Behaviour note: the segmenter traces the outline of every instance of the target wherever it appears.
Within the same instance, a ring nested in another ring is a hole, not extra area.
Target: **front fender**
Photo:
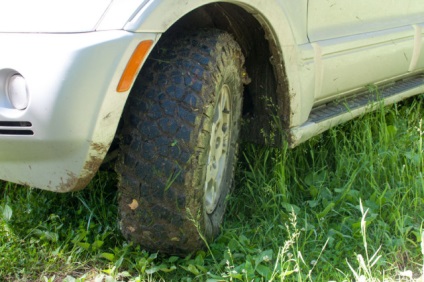
[[[25,78],[29,95],[29,106],[23,110],[15,109],[8,101],[4,88],[0,86],[0,179],[56,192],[67,192],[84,188],[98,169],[112,141],[129,92],[118,93],[116,89],[121,75],[133,51],[140,41],[147,40],[156,41],[156,34],[138,34],[122,31],[106,31],[75,34],[16,34],[0,33],[0,42],[9,42],[10,45],[0,45],[0,82],[7,78],[8,73],[3,70],[13,70],[19,73]],[[29,49],[27,42],[32,42]]]

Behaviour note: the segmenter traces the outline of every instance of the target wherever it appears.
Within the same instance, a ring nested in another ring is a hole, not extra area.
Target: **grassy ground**
[[[423,119],[422,96],[368,115],[329,131],[292,150],[283,147],[276,149],[245,144],[242,148],[236,188],[229,201],[224,229],[221,235],[210,247],[210,251],[201,251],[186,258],[170,257],[145,252],[123,240],[118,231],[115,185],[115,176],[109,172],[100,172],[86,190],[70,194],[58,194],[20,187],[9,183],[0,183],[0,280],[10,281],[113,281],[117,280],[148,281],[283,281],[333,281],[353,280],[362,281],[405,280],[415,279],[422,274],[423,258],[421,243],[424,212],[423,206],[424,196]]]

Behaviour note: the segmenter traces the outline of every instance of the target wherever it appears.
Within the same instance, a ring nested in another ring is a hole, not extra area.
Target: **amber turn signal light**
[[[129,90],[141,65],[145,59],[148,52],[153,44],[153,40],[147,40],[139,43],[127,64],[119,82],[117,88],[117,92],[124,92]]]

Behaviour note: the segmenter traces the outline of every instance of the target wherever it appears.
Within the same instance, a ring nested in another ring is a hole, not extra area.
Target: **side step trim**
[[[326,105],[317,107],[312,110],[308,120],[303,124],[297,127],[294,127],[289,130],[290,138],[290,147],[294,147],[316,135],[325,131],[332,127],[350,120],[363,114],[374,111],[381,105],[380,102],[383,102],[385,106],[392,104],[413,96],[424,92],[424,76],[422,74],[411,78],[405,79],[381,88],[377,91],[369,91],[350,97],[326,104]]]

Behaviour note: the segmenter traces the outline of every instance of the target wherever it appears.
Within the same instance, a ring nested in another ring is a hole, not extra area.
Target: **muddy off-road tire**
[[[220,230],[226,203],[226,198],[232,185],[235,166],[242,105],[243,82],[247,82],[247,75],[243,70],[244,58],[240,48],[233,38],[225,32],[214,30],[204,30],[162,41],[155,48],[139,75],[128,100],[123,119],[122,141],[120,146],[121,154],[116,166],[116,170],[119,176],[119,202],[121,231],[125,237],[149,250],[172,254],[184,255],[204,247],[202,236],[208,240],[215,238]]]

